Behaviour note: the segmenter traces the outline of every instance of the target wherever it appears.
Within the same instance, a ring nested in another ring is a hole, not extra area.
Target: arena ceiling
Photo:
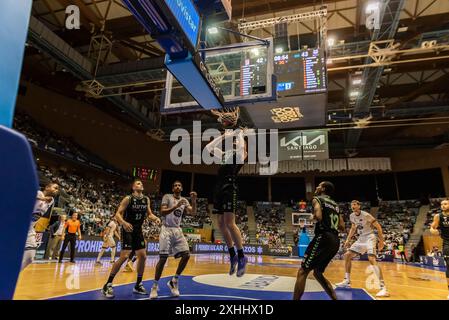
[[[99,56],[99,70],[115,67],[138,61],[148,61],[151,66],[145,76],[155,81],[140,93],[131,95],[151,114],[151,121],[139,120],[139,115],[133,114],[116,101],[86,97],[84,92],[79,91],[80,76],[68,68],[64,61],[59,60],[30,40],[27,47],[24,65],[23,78],[75,98],[87,100],[96,106],[144,132],[152,129],[190,126],[193,119],[200,119],[215,126],[215,121],[205,112],[190,114],[165,116],[159,114],[160,90],[164,84],[165,74],[163,63],[164,50],[148,34],[130,13],[120,0],[34,0],[31,15],[95,65]],[[351,101],[350,96],[352,89],[351,79],[360,68],[337,68],[343,66],[363,64],[363,58],[347,61],[342,64],[329,64],[328,84],[328,125],[331,130],[331,140],[341,153],[349,156],[359,153],[368,154],[392,148],[437,147],[449,141],[449,59],[429,59],[425,53],[411,57],[416,60],[412,63],[392,64],[381,69],[376,80],[373,95],[367,107],[368,112],[357,114],[357,107],[365,101]],[[350,54],[354,45],[363,47],[373,39],[372,31],[366,29],[363,13],[368,1],[356,0],[313,1],[307,0],[232,0],[232,21],[220,22],[223,27],[237,30],[239,21],[247,22],[317,10],[323,7],[327,8],[327,36],[336,46],[330,50],[330,58],[334,54]],[[400,49],[418,48],[425,39],[437,39],[438,43],[449,44],[449,1],[425,0],[389,0],[391,7],[398,9],[398,28],[391,34]],[[288,41],[299,46],[316,37],[319,25],[314,20],[288,24]],[[66,7],[73,4],[80,8],[81,30],[69,30],[65,29]],[[101,55],[90,50],[93,37],[102,35],[110,41],[110,50]],[[230,33],[224,33],[210,45],[220,45],[239,42],[241,38]],[[259,37],[276,37],[274,28],[269,27],[249,33]],[[137,81],[133,78],[112,75],[124,83]],[[207,24],[214,25],[220,17],[208,16]],[[355,125],[365,129],[346,129]],[[393,58],[399,60],[405,57],[401,55]],[[447,52],[436,53],[445,56]]]

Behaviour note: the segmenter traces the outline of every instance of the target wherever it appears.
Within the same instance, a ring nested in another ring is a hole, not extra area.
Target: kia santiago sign
[[[282,133],[279,133],[279,149],[278,151],[279,161],[292,160],[324,160],[329,159],[328,132],[324,130],[311,130],[307,131],[298,131]]]
[[[166,4],[177,21],[182,30],[194,48],[198,47],[197,46],[199,33],[200,20],[200,16],[191,0],[166,0],[165,2]]]

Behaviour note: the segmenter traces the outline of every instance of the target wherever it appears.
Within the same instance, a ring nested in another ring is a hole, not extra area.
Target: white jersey
[[[166,206],[169,208],[171,208],[177,205],[179,201],[184,200],[187,205],[182,205],[171,212],[170,214],[162,216],[162,224],[167,227],[180,227],[183,213],[186,208],[186,207],[190,206],[189,202],[184,197],[176,198],[175,198],[173,194],[165,194],[162,199],[161,206]]]
[[[359,237],[367,237],[373,235],[374,235],[374,229],[372,225],[372,223],[375,219],[372,215],[364,211],[361,211],[360,215],[356,215],[356,213],[351,213],[350,218],[351,223],[355,224],[357,228],[357,233]]]
[[[54,199],[51,200],[51,202],[48,202],[41,200],[36,199],[35,205],[33,211],[33,220],[36,221],[41,217],[45,215],[45,214],[54,203]],[[42,191],[38,191],[37,196],[37,198],[44,198],[45,196],[43,192]]]
[[[117,228],[117,225],[112,219],[107,226],[109,229],[109,233],[105,236],[112,237],[113,237],[115,232]]]
[[[32,215],[32,220],[30,224],[27,236],[25,247],[27,249],[36,249],[39,245],[36,239],[36,232],[34,227],[39,218],[45,215],[46,212],[52,207],[54,203],[54,199],[50,202],[45,201],[36,199],[36,200]],[[37,198],[44,198],[45,196],[42,191],[38,191]]]

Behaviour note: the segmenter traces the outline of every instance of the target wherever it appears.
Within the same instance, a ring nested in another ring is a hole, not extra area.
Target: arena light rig
[[[203,109],[215,109],[223,107],[224,101],[221,90],[214,80],[197,50],[201,26],[201,18],[192,0],[122,0],[137,19],[166,52],[165,65],[170,72],[184,87]]]

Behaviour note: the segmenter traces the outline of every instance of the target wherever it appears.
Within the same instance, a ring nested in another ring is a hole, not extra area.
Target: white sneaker
[[[180,295],[179,289],[178,286],[178,281],[173,282],[175,281],[169,280],[171,281],[167,282],[167,286],[170,288],[172,296],[177,297],[181,296]]]
[[[159,289],[157,285],[153,285],[151,289],[150,295],[150,299],[156,299],[158,296],[158,289]]]
[[[390,295],[386,288],[385,287],[381,289],[376,295],[376,297],[389,297]]]
[[[341,282],[336,284],[336,287],[339,288],[351,288],[351,284],[349,280],[345,279]]]

